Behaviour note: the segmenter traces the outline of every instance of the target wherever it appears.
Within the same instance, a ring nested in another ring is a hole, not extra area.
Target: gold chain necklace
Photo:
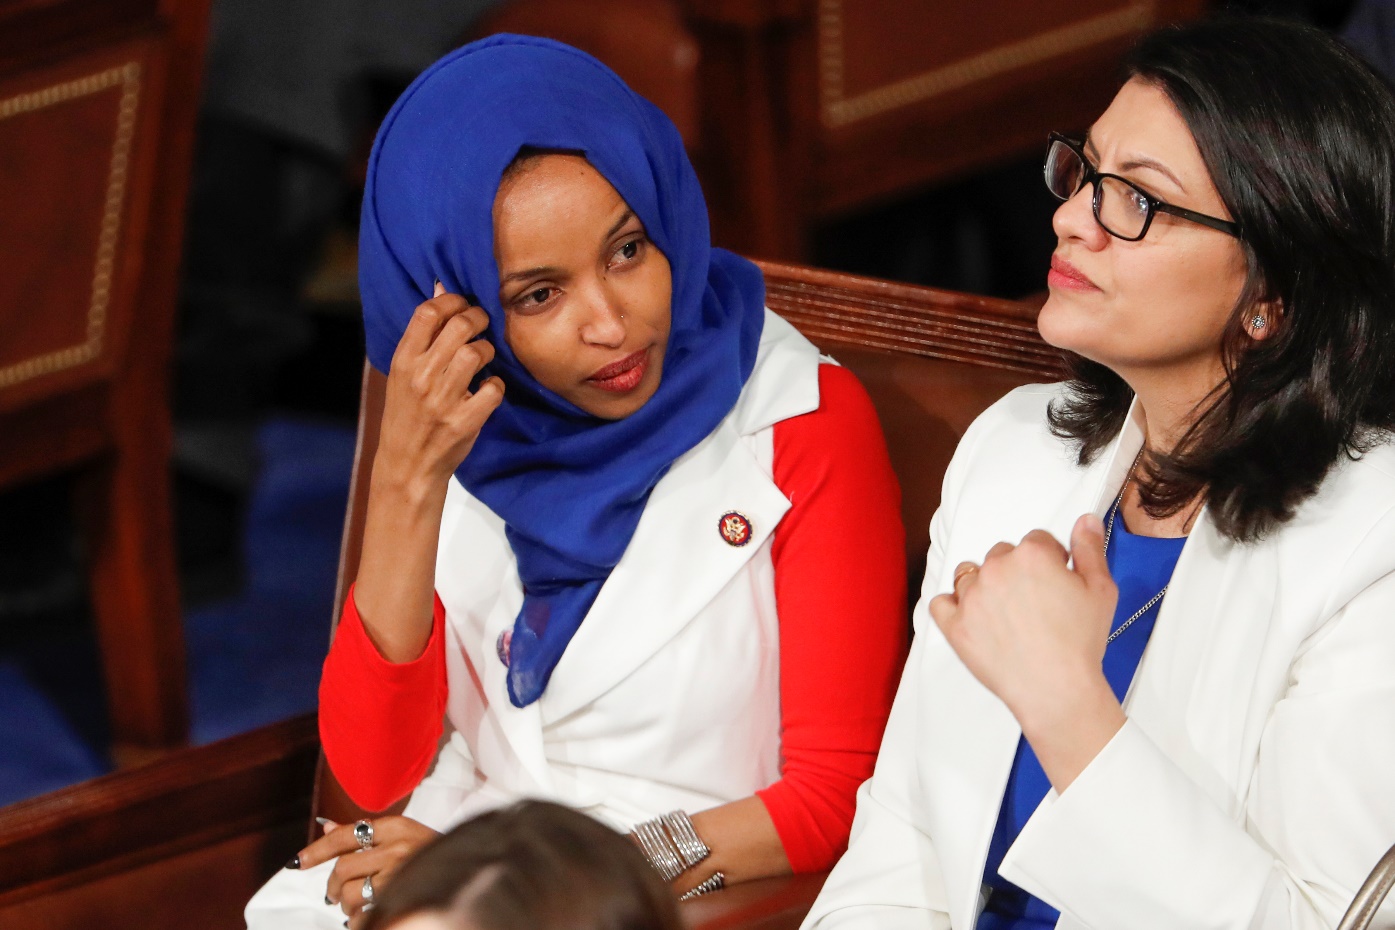
[[[1171,580],[1136,612],[1107,637],[1106,646],[1110,644],[1159,602],[1165,596]],[[1122,503],[1123,497],[1142,453],[1141,449],[1126,477],[1118,495],[1110,511],[1104,541],[1104,553],[1107,554],[1115,519]]]

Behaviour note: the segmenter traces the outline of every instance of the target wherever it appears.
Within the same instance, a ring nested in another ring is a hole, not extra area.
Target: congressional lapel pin
[[[729,511],[721,516],[718,526],[720,535],[725,542],[734,547],[742,547],[749,543],[752,537],[752,526],[750,520],[744,515],[736,511]]]

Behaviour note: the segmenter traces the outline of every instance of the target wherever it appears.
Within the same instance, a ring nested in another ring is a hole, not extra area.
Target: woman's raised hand
[[[1118,594],[1105,560],[1102,527],[1097,517],[1086,514],[1075,523],[1069,553],[1049,532],[1032,531],[1016,546],[1001,542],[990,549],[981,565],[965,562],[956,568],[954,593],[936,596],[929,604],[930,612],[950,645],[973,675],[1011,709],[1053,785],[1062,792],[1123,724],[1123,713],[1103,674],[1102,660]]]
[[[458,295],[447,294],[438,282],[433,297],[417,307],[394,354],[389,371],[381,430],[371,478],[362,554],[353,597],[365,630],[384,659],[401,664],[421,656],[431,635],[435,555],[450,476],[469,453],[484,423],[503,400],[504,388],[501,379],[492,376],[471,393],[470,382],[494,356],[494,346],[477,336],[489,325],[485,312]]]
[[[489,324],[485,312],[459,295],[446,293],[438,281],[434,296],[417,307],[392,358],[388,378],[381,432],[374,470],[385,468],[387,477],[409,484],[421,481],[442,486],[470,451],[484,423],[502,401],[505,387],[498,377],[487,378],[472,394],[469,384],[496,353],[492,344],[478,337]]]

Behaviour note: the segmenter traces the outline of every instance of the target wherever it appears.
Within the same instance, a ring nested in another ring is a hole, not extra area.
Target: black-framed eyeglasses
[[[1048,150],[1044,166],[1044,175],[1047,188],[1058,199],[1066,201],[1073,197],[1087,184],[1093,184],[1092,208],[1095,219],[1111,236],[1127,241],[1139,241],[1145,236],[1156,214],[1165,213],[1221,231],[1237,238],[1241,235],[1238,224],[1173,205],[1154,197],[1126,179],[1116,175],[1100,172],[1086,159],[1081,142],[1053,132],[1049,136]]]

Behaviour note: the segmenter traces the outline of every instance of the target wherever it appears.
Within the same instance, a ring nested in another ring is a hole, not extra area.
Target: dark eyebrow
[[[1120,165],[1119,170],[1124,171],[1145,168],[1153,170],[1163,175],[1172,181],[1180,191],[1186,194],[1186,188],[1173,172],[1160,162],[1145,156],[1138,156]],[[1087,134],[1083,144],[1088,154],[1092,154],[1097,164],[1099,159],[1097,150]]]
[[[614,236],[620,229],[634,217],[633,209],[627,208],[624,212],[609,230],[603,238],[604,240],[608,240]]]
[[[501,287],[506,284],[521,280],[558,274],[560,269],[550,266],[541,266],[511,273],[502,277],[500,281]]]
[[[1163,175],[1172,181],[1178,189],[1185,193],[1186,189],[1182,183],[1168,168],[1158,161],[1142,156],[1140,156],[1123,163],[1120,167],[1121,171],[1145,168],[1153,170]]]
[[[561,269],[550,266],[541,266],[510,273],[500,278],[500,286],[522,280],[559,274]],[[602,240],[609,240],[627,223],[635,216],[632,210],[627,208],[619,218],[606,233]]]

